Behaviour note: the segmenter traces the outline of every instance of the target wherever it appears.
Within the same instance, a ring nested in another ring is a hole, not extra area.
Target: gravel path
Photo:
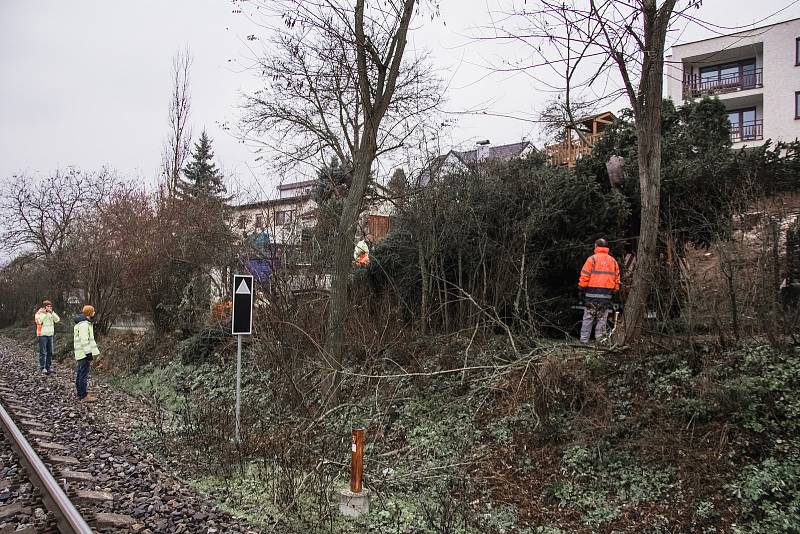
[[[152,454],[137,447],[127,436],[136,421],[145,418],[146,410],[128,397],[92,383],[89,391],[101,399],[92,405],[75,400],[73,366],[67,363],[57,364],[49,377],[39,374],[32,349],[22,349],[17,342],[0,337],[0,365],[4,371],[0,380],[13,394],[1,395],[4,405],[12,404],[10,411],[19,427],[26,411],[38,425],[24,427],[28,439],[57,478],[62,479],[71,499],[91,523],[99,511],[108,526],[98,526],[98,532],[181,533],[252,533],[260,530],[217,509],[208,498],[178,482]],[[4,438],[0,438],[0,533],[12,531],[45,519],[45,512],[27,482]],[[26,503],[31,512],[2,519],[3,509],[18,501]],[[65,457],[77,460],[76,464],[65,464],[53,457]],[[64,470],[83,474],[65,477]],[[115,518],[120,522],[112,526],[107,521]],[[84,497],[76,503],[78,494]]]

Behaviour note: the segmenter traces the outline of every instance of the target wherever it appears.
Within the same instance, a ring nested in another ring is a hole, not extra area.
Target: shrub
[[[183,364],[200,364],[210,362],[216,356],[218,347],[224,342],[229,340],[230,336],[221,328],[217,327],[209,327],[203,329],[184,340],[178,345],[177,352]]]
[[[800,455],[796,452],[784,458],[770,457],[759,464],[746,467],[736,481],[727,487],[731,494],[740,500],[750,522],[747,532],[759,533],[794,532],[800,531]]]
[[[579,510],[583,515],[583,521],[596,528],[616,518],[624,508],[659,499],[672,485],[673,472],[663,469],[655,469],[639,466],[635,459],[628,454],[616,451],[601,445],[591,449],[583,445],[575,445],[564,451],[562,461],[562,472],[566,477],[549,487],[548,493],[563,506]]]
[[[390,293],[426,324],[449,332],[474,326],[476,322],[489,322],[503,332],[501,323],[522,330],[526,328],[570,328],[575,319],[569,309],[582,263],[591,252],[594,239],[603,236],[613,241],[620,236],[629,212],[626,200],[616,192],[604,192],[594,179],[567,169],[547,167],[540,159],[533,158],[490,167],[486,172],[448,176],[429,185],[400,211],[393,235],[374,248],[368,272],[373,289]]]

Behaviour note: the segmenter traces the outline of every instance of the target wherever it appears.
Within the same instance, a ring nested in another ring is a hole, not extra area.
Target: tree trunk
[[[676,0],[667,0],[659,9],[655,0],[646,0],[641,3],[644,16],[644,38],[642,74],[637,94],[633,104],[637,126],[637,138],[641,207],[641,224],[637,255],[637,267],[634,275],[632,291],[626,305],[624,323],[624,328],[617,330],[617,342],[631,344],[640,338],[653,279],[654,268],[656,264],[660,209],[661,135],[661,114],[663,83],[663,57],[667,27]]]
[[[463,298],[459,297],[457,307],[457,329],[463,329],[465,321],[464,319],[465,315],[464,306],[465,302]],[[459,246],[458,255],[458,275],[457,275],[459,291],[465,291],[463,280],[462,248]]]
[[[382,61],[374,62],[378,72],[374,85],[370,83],[371,72],[368,67],[368,57],[376,53],[365,32],[364,23],[365,0],[356,0],[354,8],[353,44],[356,52],[356,67],[360,108],[363,115],[363,131],[353,137],[352,181],[343,205],[334,241],[335,247],[331,289],[328,328],[326,335],[325,351],[331,371],[325,395],[329,403],[336,401],[344,353],[344,339],[347,315],[349,310],[348,285],[357,219],[371,174],[371,167],[376,157],[379,126],[393,99],[400,70],[409,26],[415,4],[414,0],[403,0],[397,28],[393,36],[392,43]]]
[[[325,395],[329,397],[333,396],[338,386],[338,374],[341,370],[344,351],[344,328],[349,304],[348,293],[348,281],[351,268],[351,254],[349,250],[349,243],[352,239],[347,232],[338,231],[335,237],[335,247],[330,295],[328,327],[325,348],[328,358],[327,365],[331,367],[329,380],[327,381]]]
[[[344,338],[347,315],[349,310],[348,283],[352,266],[353,241],[356,233],[356,223],[364,194],[371,175],[371,167],[377,148],[375,140],[376,132],[367,132],[354,162],[352,184],[344,201],[335,238],[334,259],[332,274],[329,316],[325,347],[325,351],[328,359],[327,363],[331,368],[331,374],[326,386],[325,395],[331,403],[335,401],[344,354]]]
[[[444,331],[450,334],[450,307],[449,288],[444,267],[444,256],[440,254],[438,263],[439,273],[440,300],[442,304],[444,315]]]
[[[652,276],[654,272],[658,255],[657,242],[659,224],[661,143],[660,136],[660,106],[656,125],[651,122],[647,128],[640,128],[638,144],[639,150],[639,167],[641,194],[641,228],[637,254],[637,264],[633,280],[633,288],[626,303],[624,325],[624,329],[618,330],[623,336],[621,341],[625,344],[631,344],[640,338],[652,284]]]

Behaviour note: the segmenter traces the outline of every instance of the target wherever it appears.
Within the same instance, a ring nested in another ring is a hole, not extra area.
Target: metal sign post
[[[241,442],[240,433],[241,382],[241,369],[242,335],[251,335],[252,331],[253,285],[253,277],[249,275],[237,275],[233,276],[232,321],[232,334],[237,335],[237,356],[236,371],[235,438],[237,442]]]
[[[241,395],[241,363],[242,341],[242,335],[237,335],[237,350],[236,373],[236,389],[235,412],[235,436],[236,442],[241,442],[240,433],[240,417]]]

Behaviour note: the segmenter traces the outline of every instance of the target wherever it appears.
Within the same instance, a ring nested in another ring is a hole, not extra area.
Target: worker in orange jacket
[[[584,304],[584,313],[581,327],[580,340],[583,344],[588,342],[594,326],[596,340],[602,338],[606,330],[607,321],[611,306],[613,294],[618,292],[620,287],[620,270],[617,261],[610,255],[606,240],[601,238],[595,242],[594,254],[587,259],[582,268],[579,280],[579,298]]]

